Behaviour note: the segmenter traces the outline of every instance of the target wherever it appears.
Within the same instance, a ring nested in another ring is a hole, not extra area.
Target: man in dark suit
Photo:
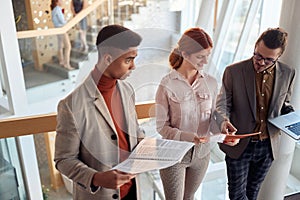
[[[231,200],[256,200],[261,185],[271,165],[272,161],[278,157],[281,134],[279,129],[275,127],[268,122],[268,118],[273,118],[286,113],[293,111],[293,107],[289,104],[295,79],[295,70],[277,60],[283,53],[287,44],[287,34],[282,28],[275,28],[264,31],[256,42],[253,57],[249,59],[228,66],[224,71],[222,88],[218,96],[215,115],[218,123],[223,133],[234,132],[238,134],[257,132],[262,134],[242,139],[235,145],[220,144],[221,150],[226,153],[225,161],[226,159],[228,182],[229,196]]]

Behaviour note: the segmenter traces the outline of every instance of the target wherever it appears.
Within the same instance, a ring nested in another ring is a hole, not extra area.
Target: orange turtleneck
[[[97,85],[97,87],[102,95],[104,99],[110,113],[118,135],[119,144],[120,158],[120,162],[124,160],[128,157],[129,147],[128,141],[127,138],[127,134],[125,133],[126,127],[124,116],[124,111],[121,99],[120,92],[117,88],[116,86],[117,80],[115,79],[110,78],[104,75],[102,75]],[[120,187],[121,198],[125,197],[128,193],[132,185],[132,181],[131,181]]]

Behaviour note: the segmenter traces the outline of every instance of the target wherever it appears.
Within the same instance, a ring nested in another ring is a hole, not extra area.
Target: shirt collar
[[[178,79],[182,80],[183,78],[183,76],[178,72],[174,69],[172,69],[172,71],[170,73],[170,78],[173,79]],[[202,70],[200,71],[198,71],[197,75],[197,79],[200,78],[204,78],[206,75],[204,71]]]
[[[276,65],[276,63],[274,64],[262,71],[259,73],[263,73],[272,74],[272,72],[273,72]]]
[[[206,74],[205,74],[204,70],[200,70],[200,72],[198,69],[198,76],[202,78],[204,78]]]

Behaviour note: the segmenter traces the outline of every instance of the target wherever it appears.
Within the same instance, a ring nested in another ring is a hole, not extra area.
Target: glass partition
[[[47,113],[56,111],[56,105],[58,100],[62,98],[75,88],[81,82],[94,66],[97,61],[97,50],[95,45],[98,32],[104,26],[109,24],[111,20],[111,1],[101,1],[101,3],[88,14],[84,19],[87,24],[87,28],[84,32],[80,27],[80,22],[74,26],[65,34],[54,34],[58,29],[49,29],[53,26],[50,15],[45,19],[44,24],[49,24],[48,26],[44,25],[37,29],[48,30],[47,34],[40,36],[19,38],[19,45],[27,96],[30,107],[30,111],[34,113]],[[129,16],[135,12],[138,12],[138,7],[144,5],[146,1],[118,1],[117,5],[119,4],[123,7],[128,7],[129,11],[125,14]],[[124,14],[114,15],[121,18],[115,18],[120,24],[128,18],[120,17]],[[85,38],[87,42],[87,47],[82,45],[82,38]],[[62,63],[62,57],[69,58],[69,62]],[[65,17],[68,21],[72,18],[65,12]],[[15,25],[19,26],[24,21],[20,21]],[[114,7],[114,13],[118,11],[118,7]],[[97,0],[88,2],[91,4]],[[50,106],[45,107],[45,103]]]
[[[22,169],[20,163],[15,139],[13,138],[8,138],[6,139],[0,139],[0,182],[3,184],[0,184],[0,199],[22,199],[20,200],[26,199],[26,195],[22,172]]]
[[[62,98],[64,96],[77,86],[80,81],[84,78],[80,75],[83,70],[86,75],[88,70],[95,65],[97,57],[96,46],[95,46],[97,34],[101,28],[109,23],[108,8],[107,1],[103,1],[98,7],[93,9],[84,19],[87,25],[87,29],[82,31],[80,28],[80,22],[73,27],[66,33],[61,33],[55,34],[56,29],[49,29],[49,32],[53,32],[53,34],[48,34],[44,36],[40,36],[28,38],[20,38],[19,41],[20,52],[26,89],[29,104],[42,104],[46,101],[51,101],[55,106],[56,102],[51,100]],[[85,37],[87,46],[81,46],[81,37]],[[56,110],[50,110],[47,112],[52,112]],[[89,68],[86,70],[81,68]],[[48,19],[52,24],[51,19]],[[40,110],[40,108],[35,109]]]
[[[221,67],[219,68],[221,71],[225,68],[224,67],[233,62],[234,57],[237,46],[240,41],[238,40],[241,36],[242,29],[245,22],[251,1],[249,0],[244,0],[240,1],[237,1],[238,6],[235,6],[239,9],[235,9],[235,10],[233,14],[233,20],[230,25],[231,28],[229,29],[228,30],[227,38],[225,38],[225,43],[223,47],[224,48],[222,52],[221,59],[221,64],[220,62]]]
[[[131,19],[132,15],[132,14],[140,12],[139,11],[139,7],[146,6],[147,0],[116,0],[118,1],[114,1],[114,23],[120,24],[127,20],[127,21]]]
[[[74,26],[71,30],[64,34],[46,36],[42,36],[35,38],[20,39],[19,41],[25,85],[29,104],[42,101],[56,97],[60,97],[68,93],[76,86],[77,76],[81,68],[90,64],[90,60],[94,61],[93,57],[96,53],[93,41],[88,41],[88,49],[83,51],[78,44],[78,31]],[[95,34],[91,32],[86,36],[94,41]]]
[[[4,51],[2,43],[2,38],[0,33],[0,118],[8,115],[10,111],[10,107],[8,98],[7,97],[8,90],[7,85],[7,77],[5,73],[5,66],[4,55]]]
[[[68,200],[72,200],[72,182],[68,179],[62,176],[62,184],[64,185],[58,184],[58,179],[54,180],[53,177],[53,169],[51,169],[54,165],[54,161],[52,156],[52,153],[50,149],[54,149],[55,133],[40,133],[34,135],[34,143],[36,151],[36,155],[37,159],[39,172],[40,176],[42,190],[44,199],[51,199]],[[52,185],[55,183],[57,185]]]
[[[58,50],[58,41],[59,36],[55,34],[46,36],[40,36],[31,38],[19,39],[19,43],[20,49],[28,101],[30,105],[30,111],[34,113],[46,113],[55,111],[57,101],[74,89],[84,78],[95,64],[97,60],[97,53],[95,50],[95,42],[96,36],[100,28],[112,22],[121,24],[128,20],[132,19],[132,14],[137,13],[140,6],[145,6],[147,1],[125,1],[121,0],[115,1],[110,0],[103,3],[86,17],[88,24],[88,28],[86,36],[89,46],[88,51],[83,51],[80,47],[80,36],[77,24],[67,32],[71,43],[71,49],[70,58],[71,65],[74,69],[66,69],[59,65]],[[137,67],[128,80],[133,86],[135,90],[137,103],[153,100],[155,96],[156,89],[162,77],[169,72],[168,61],[168,55],[175,43],[171,43],[173,32],[153,35],[146,34],[147,41],[152,44],[152,39],[162,38],[170,43],[162,48],[158,46],[143,43],[139,50],[139,54],[136,61]],[[218,146],[213,146],[211,164],[206,177],[202,185],[203,192],[198,194],[204,199],[224,199],[226,195],[226,178],[223,153],[219,151]],[[232,13],[234,19],[230,25],[229,33],[224,46],[222,46],[220,73],[222,72],[225,66],[233,61],[235,51],[238,45],[246,15],[250,5],[250,0],[237,1],[236,11]],[[252,49],[260,28],[261,18],[261,7],[259,14],[255,16],[254,26],[251,27],[251,32],[246,45],[246,49],[247,55],[242,55],[246,58],[252,53]],[[42,25],[51,32],[51,26],[46,24],[50,23],[48,4],[44,4],[48,7],[42,12],[33,10],[35,15],[48,16],[44,20],[34,17],[31,23]],[[21,15],[15,13],[16,19],[16,25],[18,30],[28,30],[29,25],[24,10]],[[155,123],[153,118],[142,124],[150,136],[156,136]],[[10,161],[8,156],[3,156],[6,164],[15,167],[19,185],[21,182],[19,168],[15,161]],[[298,182],[299,178],[295,183],[291,181],[289,192],[294,191],[299,191]],[[299,177],[297,157],[292,171],[295,176]],[[41,135],[35,137],[36,145],[43,145]],[[3,96],[5,96],[5,86],[0,72],[0,76]],[[152,33],[150,30],[136,30],[145,35],[145,32]],[[25,9],[26,0],[21,6],[18,3],[18,7]],[[72,17],[66,10],[66,16],[69,21]],[[37,151],[45,151],[40,146],[36,146]],[[113,4],[113,13],[110,12],[110,4]],[[159,182],[159,175],[152,179]],[[218,190],[210,190],[219,184]],[[65,1],[67,7],[69,6],[70,0]],[[20,196],[26,192],[18,191]],[[31,1],[33,5],[39,1]],[[220,0],[219,6],[225,1]],[[14,143],[13,140],[4,141]],[[169,1],[174,2],[181,3],[181,1]],[[299,155],[299,145],[297,150]],[[95,1],[89,1],[90,4]],[[10,146],[5,143],[3,145]]]

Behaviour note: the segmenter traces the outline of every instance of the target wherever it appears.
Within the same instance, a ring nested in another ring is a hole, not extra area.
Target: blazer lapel
[[[128,95],[124,93],[128,92],[125,90],[124,89],[121,84],[120,81],[117,81],[117,86],[119,90],[121,98],[123,108],[124,112],[124,116],[125,120],[124,125],[125,123],[126,129],[125,131],[129,136],[131,132],[131,129],[130,124],[132,123],[128,123],[130,119],[129,116],[130,116],[129,113],[129,109],[128,109],[130,102],[128,100]]]
[[[284,72],[280,67],[277,61],[275,68],[275,79],[274,83],[273,92],[269,108],[274,108],[277,103],[276,100],[279,95],[280,95],[280,91],[281,87],[280,84],[284,83],[285,75],[284,77]],[[272,112],[272,109],[269,109],[268,115],[269,117]]]
[[[99,112],[110,126],[115,133],[117,134],[117,132],[114,124],[109,111],[106,105],[105,101],[103,97],[99,91],[91,75],[92,74],[90,74],[85,84],[89,94],[92,99],[94,99],[94,102],[93,102]]]
[[[114,124],[109,111],[105,103],[105,101],[103,97],[102,98],[102,94],[99,98],[95,99],[94,104],[100,113],[106,121],[110,126],[115,133],[116,135],[117,133],[117,132]]]
[[[131,151],[136,146],[137,134],[137,130],[138,124],[136,118],[135,101],[131,99],[136,97],[133,90],[129,87],[122,81],[117,81],[117,86],[120,92],[122,103],[122,104],[124,111],[124,117],[125,123],[124,132],[128,134],[129,138],[129,144]]]
[[[250,106],[254,119],[256,118],[256,95],[255,78],[255,73],[252,62],[252,59],[250,59],[246,64],[246,65],[243,71],[243,75],[245,82],[245,86],[248,97],[248,99]]]

